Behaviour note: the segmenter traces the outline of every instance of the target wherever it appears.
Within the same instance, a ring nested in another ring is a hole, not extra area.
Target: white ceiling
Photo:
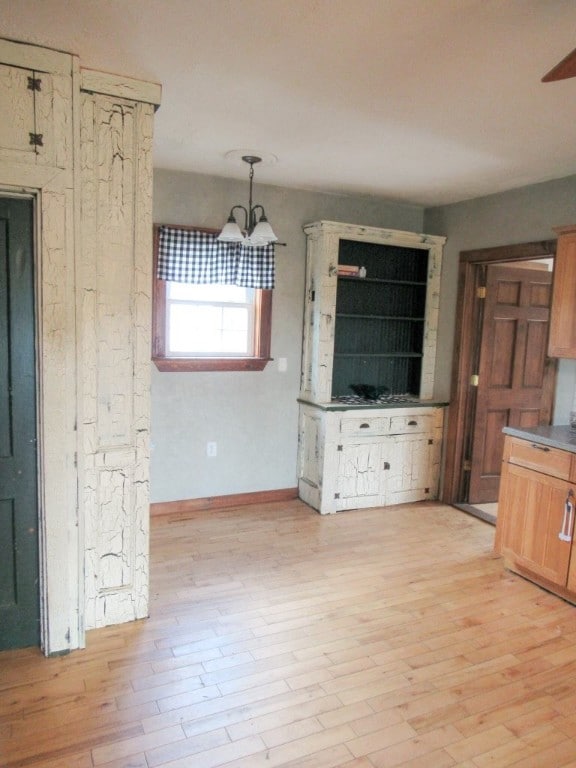
[[[427,206],[453,202],[576,173],[576,78],[543,85],[540,77],[576,46],[576,0],[0,0],[0,35],[79,53],[81,65],[162,83],[164,100],[156,118],[154,166],[245,179],[248,168],[239,160],[232,162],[224,156],[232,149],[277,156],[277,163],[257,167],[255,182],[332,192],[376,195]]]

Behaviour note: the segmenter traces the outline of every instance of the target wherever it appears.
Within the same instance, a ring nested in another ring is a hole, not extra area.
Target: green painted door
[[[0,198],[0,650],[40,644],[39,607],[38,514],[37,479],[35,316],[33,258],[33,204],[30,199]]]

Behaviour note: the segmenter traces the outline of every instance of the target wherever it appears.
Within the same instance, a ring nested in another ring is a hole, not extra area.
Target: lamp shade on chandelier
[[[222,242],[239,242],[248,247],[266,246],[278,240],[266,216],[263,206],[259,204],[253,204],[253,187],[254,165],[260,162],[262,158],[254,155],[244,155],[241,159],[250,166],[249,179],[249,200],[248,207],[239,204],[232,207],[227,221],[217,239]],[[243,228],[238,224],[235,211],[242,211],[244,215]]]

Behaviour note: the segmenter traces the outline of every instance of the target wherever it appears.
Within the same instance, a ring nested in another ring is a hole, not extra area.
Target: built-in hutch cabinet
[[[160,85],[81,68],[77,56],[0,38],[0,195],[31,198],[35,212],[35,264],[37,321],[39,525],[40,532],[42,644],[46,653],[60,653],[84,645],[84,629],[145,617],[148,612],[148,534],[150,311],[152,244],[152,144],[154,112],[160,102]]]
[[[444,407],[432,401],[433,394],[442,248],[446,238],[393,230],[322,221],[307,225],[307,266],[299,438],[299,496],[321,513],[436,498],[438,491]]]

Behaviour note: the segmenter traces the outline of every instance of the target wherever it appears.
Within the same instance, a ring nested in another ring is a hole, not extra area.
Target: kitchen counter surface
[[[539,445],[543,445],[564,450],[569,452],[576,453],[576,432],[566,425],[559,425],[555,426],[541,426],[530,428],[525,428],[507,427],[503,428],[503,432],[508,435],[530,441]]]
[[[298,397],[298,402],[304,404],[326,411],[339,411],[375,409],[393,409],[446,407],[449,403],[444,401],[420,400],[416,397],[406,398],[398,397],[398,400],[393,396],[389,399],[373,400],[351,397],[334,400],[329,403],[320,403],[314,402],[302,397]]]

